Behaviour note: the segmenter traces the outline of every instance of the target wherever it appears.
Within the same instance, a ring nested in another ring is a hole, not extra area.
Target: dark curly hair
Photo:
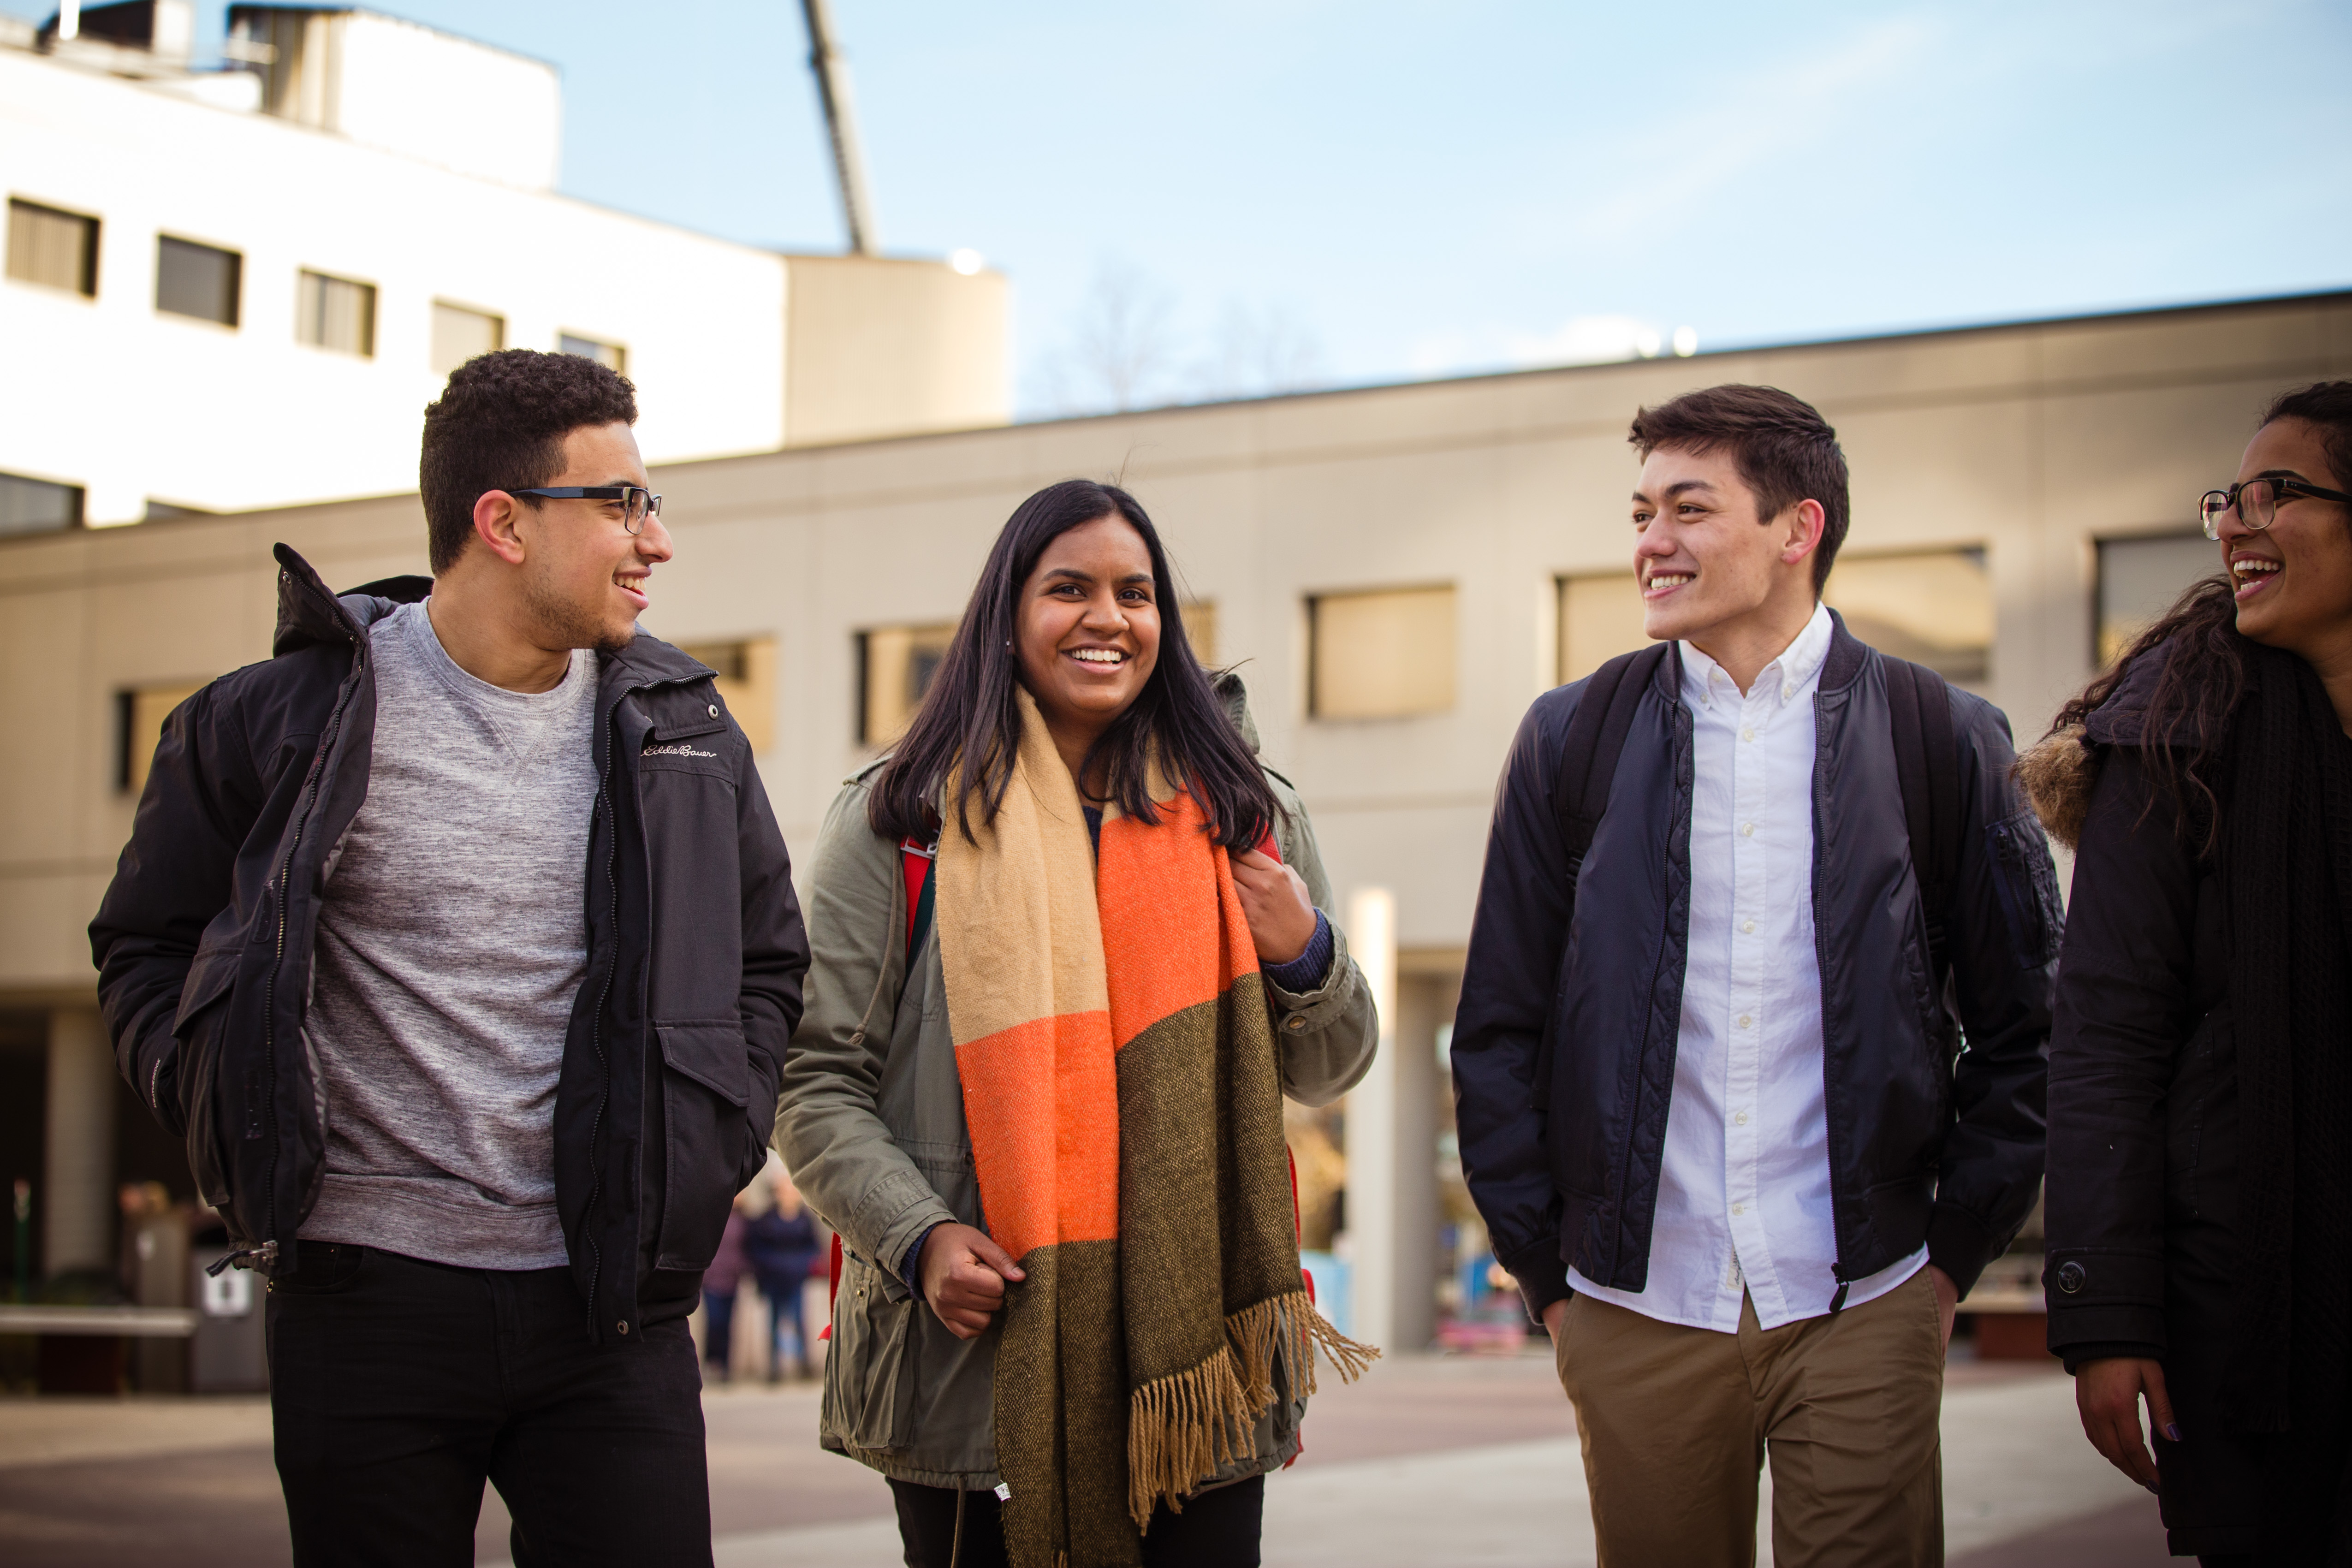
[[[1731,384],[1687,393],[1658,406],[1639,409],[1627,437],[1644,461],[1660,447],[1699,453],[1728,448],[1741,479],[1755,494],[1759,521],[1768,521],[1808,498],[1822,505],[1826,521],[1813,557],[1813,585],[1818,595],[1848,532],[1850,510],[1848,467],[1832,428],[1813,406],[1779,388]]]
[[[631,382],[609,367],[587,357],[517,348],[479,355],[453,371],[441,396],[425,409],[419,484],[427,521],[431,570],[437,575],[456,563],[472,535],[474,503],[488,491],[543,486],[562,470],[564,437],[581,427],[636,421],[638,413]],[[525,498],[536,509],[539,499]]]

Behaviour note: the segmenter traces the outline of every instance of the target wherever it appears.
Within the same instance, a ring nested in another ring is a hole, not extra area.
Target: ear
[[[501,489],[486,492],[478,499],[473,510],[474,532],[488,550],[509,565],[521,565],[528,551],[519,531],[524,502]]]
[[[1805,500],[1789,508],[1782,514],[1777,525],[1785,530],[1778,558],[1786,565],[1794,565],[1808,559],[1820,545],[1826,524],[1826,510],[1817,500]]]

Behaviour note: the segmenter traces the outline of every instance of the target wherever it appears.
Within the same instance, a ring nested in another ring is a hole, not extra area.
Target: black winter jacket
[[[1920,1247],[1966,1291],[2031,1212],[2042,1168],[2042,1112],[2052,974],[2063,922],[2046,840],[2010,780],[2013,756],[2005,718],[1987,702],[1954,689],[1950,700],[1959,763],[1960,856],[1945,921],[1953,965],[1948,1002],[1931,994],[1926,935],[1894,752],[1882,658],[1837,622],[1816,695],[1813,899],[1820,970],[1837,1279],[1863,1279]],[[1676,1049],[1688,934],[1694,750],[1677,652],[1643,692],[1571,901],[1553,787],[1566,732],[1587,682],[1539,697],[1521,726],[1501,782],[1451,1048],[1464,1172],[1502,1265],[1518,1279],[1532,1314],[1568,1294],[1567,1265],[1616,1289],[1644,1289]],[[1956,1058],[1951,1004],[1968,1038]]]
[[[643,635],[602,662],[593,758],[600,784],[587,852],[587,970],[565,1041],[554,1114],[556,1196],[572,1272],[589,1307],[585,1329],[597,1339],[635,1343],[645,1323],[690,1312],[736,1194],[763,1165],[785,1045],[799,1018],[808,952],[783,844],[742,732],[724,712],[709,668]],[[319,1196],[328,1117],[305,1032],[315,931],[331,855],[366,795],[376,710],[366,627],[431,588],[426,578],[390,579],[339,599],[282,543],[274,658],[213,681],[168,719],[119,869],[90,929],[102,1004],[121,1070],[164,1127],[185,1137],[193,1176],[254,1266],[277,1275],[295,1267],[295,1234]]]

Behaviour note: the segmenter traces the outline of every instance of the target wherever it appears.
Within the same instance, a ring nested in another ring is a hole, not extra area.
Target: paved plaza
[[[1268,1568],[1568,1568],[1594,1562],[1585,1489],[1570,1414],[1543,1353],[1509,1358],[1402,1357],[1381,1363],[1357,1386],[1328,1386],[1309,1421],[1306,1458],[1268,1482],[1265,1545]],[[43,1399],[0,1402],[0,1559],[16,1568],[254,1567],[289,1561],[263,1400],[84,1400]],[[2168,1561],[2153,1500],[2105,1465],[2080,1437],[2067,1379],[2047,1367],[1955,1364],[1949,1376],[1943,1431],[1949,1563],[1960,1568],[2148,1568]],[[889,1568],[900,1561],[887,1488],[867,1470],[816,1449],[814,1388],[714,1388],[706,1395],[719,1568]],[[478,1562],[504,1563],[506,1515],[492,1493],[478,1532]]]

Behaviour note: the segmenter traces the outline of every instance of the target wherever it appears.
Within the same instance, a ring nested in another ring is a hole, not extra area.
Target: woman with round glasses
[[[2074,1373],[2085,1435],[2118,1468],[2159,1493],[2173,1552],[2217,1563],[2352,1561],[2352,381],[2290,392],[2268,408],[2231,485],[2202,498],[2204,530],[2220,544],[2222,574],[2198,584],[2061,711],[2049,738],[2020,764],[2044,823],[2077,853],[2052,1046],[2046,1219],[2050,1344]]]

